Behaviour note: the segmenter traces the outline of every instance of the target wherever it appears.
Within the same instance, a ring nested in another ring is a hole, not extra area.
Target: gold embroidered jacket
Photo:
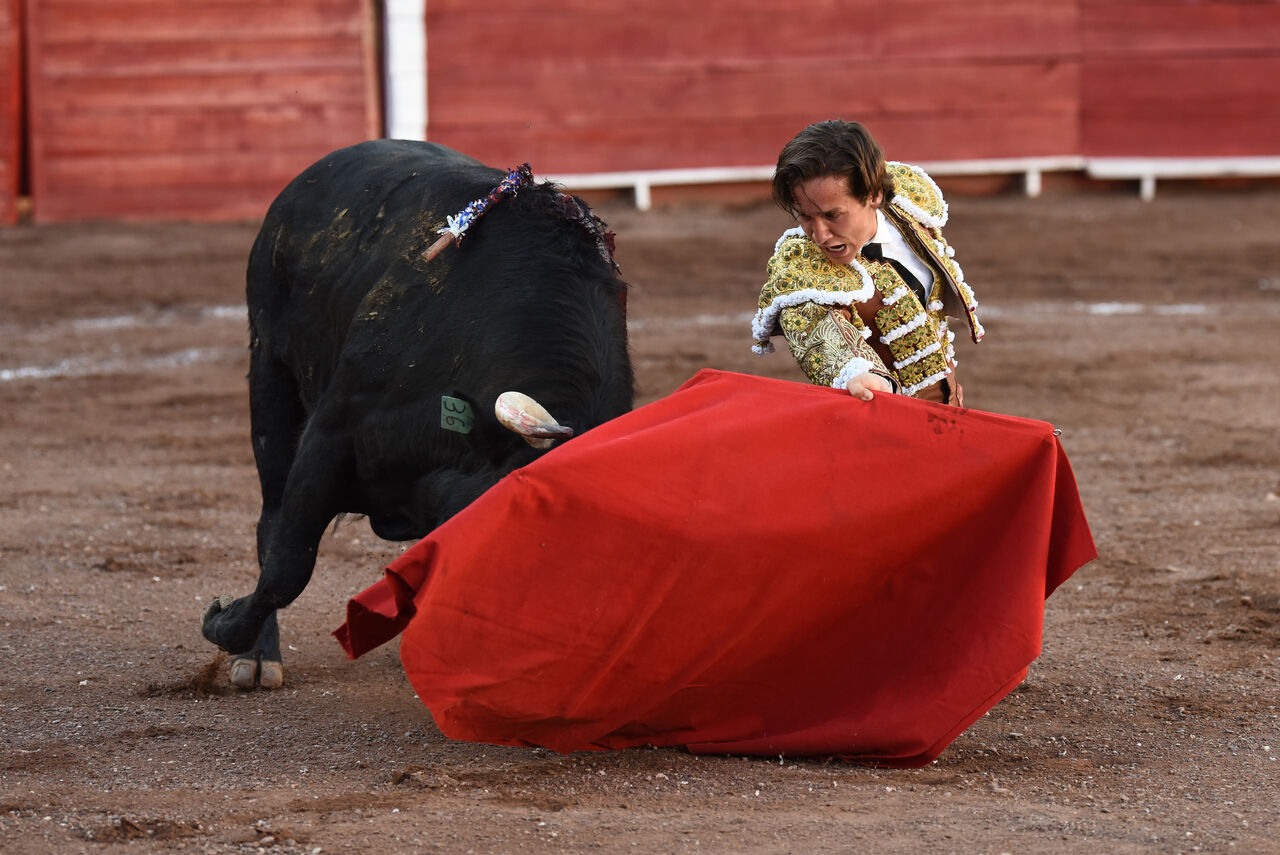
[[[762,288],[753,325],[756,353],[772,352],[771,336],[784,335],[796,360],[813,383],[841,387],[852,377],[870,370],[891,377],[904,394],[914,395],[948,377],[954,369],[954,333],[947,328],[946,307],[961,306],[975,343],[985,334],[976,314],[977,302],[941,233],[949,212],[939,188],[921,168],[893,161],[887,165],[895,184],[895,196],[881,210],[935,275],[927,306],[888,261],[876,261],[858,255],[849,265],[835,264],[796,227],[781,236],[768,265],[768,279]]]

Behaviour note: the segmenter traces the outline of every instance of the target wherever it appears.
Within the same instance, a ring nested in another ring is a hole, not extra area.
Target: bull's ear
[[[500,394],[494,403],[495,415],[502,425],[523,437],[528,444],[535,448],[544,449],[548,448],[558,439],[566,439],[574,435],[573,429],[559,424],[536,400],[519,392],[510,391]]]

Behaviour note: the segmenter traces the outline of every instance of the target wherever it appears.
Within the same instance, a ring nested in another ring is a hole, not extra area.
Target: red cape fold
[[[1049,423],[948,407],[887,394],[859,403],[842,391],[707,369],[670,395],[585,433],[510,475],[388,567],[384,579],[350,600],[347,623],[335,633],[353,658],[404,632],[400,655],[409,680],[447,737],[488,743],[543,746],[557,751],[679,745],[699,753],[837,755],[861,762],[907,767],[924,765],[1019,682],[1040,650],[1044,599],[1096,552],[1066,457]]]

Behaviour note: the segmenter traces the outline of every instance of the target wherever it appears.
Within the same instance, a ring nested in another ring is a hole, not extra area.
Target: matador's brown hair
[[[891,200],[895,190],[882,150],[865,127],[858,123],[835,119],[809,125],[784,146],[780,153],[772,182],[772,198],[786,212],[796,215],[794,194],[798,187],[811,179],[832,175],[844,178],[851,196],[863,204],[881,192],[885,201]]]

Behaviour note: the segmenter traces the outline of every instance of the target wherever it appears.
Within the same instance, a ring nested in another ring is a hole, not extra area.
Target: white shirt
[[[910,270],[922,284],[925,290],[924,295],[920,295],[923,303],[927,304],[928,296],[931,292],[935,277],[932,269],[911,250],[910,246],[895,225],[887,219],[881,210],[877,209],[876,213],[878,225],[877,231],[870,242],[881,244],[884,256],[898,261]]]

